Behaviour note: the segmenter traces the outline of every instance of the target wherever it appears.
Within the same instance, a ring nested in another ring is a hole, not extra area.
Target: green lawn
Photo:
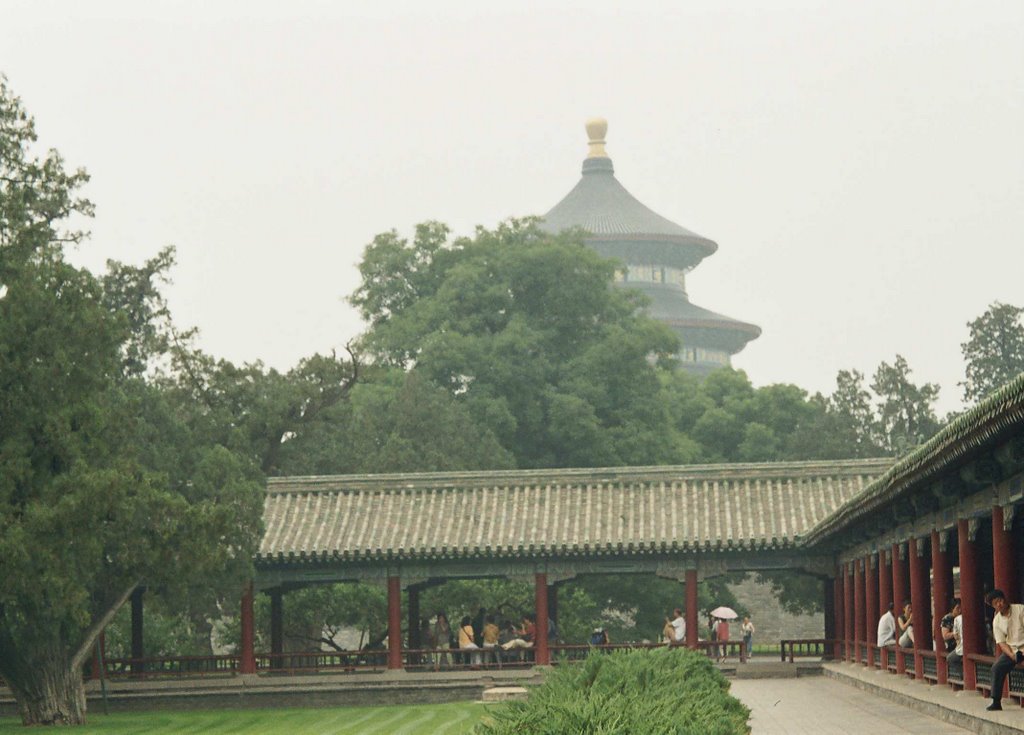
[[[105,716],[94,711],[89,712],[89,725],[64,731],[79,734],[102,733],[106,735],[120,735],[188,733],[217,735],[231,733],[246,733],[298,735],[314,734],[331,735],[354,734],[364,735],[460,735],[468,733],[485,712],[484,705],[469,702],[426,705],[301,709],[221,710],[178,712],[135,713],[118,713]],[[4,717],[0,719],[0,735],[28,732],[16,718]]]

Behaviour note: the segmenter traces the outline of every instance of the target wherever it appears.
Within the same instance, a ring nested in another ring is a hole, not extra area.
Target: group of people
[[[991,629],[994,651],[997,659],[992,668],[991,703],[987,710],[1001,710],[1001,700],[1006,677],[1014,667],[1024,663],[1024,604],[1010,604],[1004,592],[998,589],[994,589],[986,594],[985,601],[994,611]],[[877,634],[877,645],[881,647],[897,644],[901,647],[912,647],[914,642],[912,608],[910,601],[905,601],[901,615],[895,617],[892,602],[879,620]],[[936,641],[936,647],[942,645],[946,652],[946,663],[952,671],[962,665],[963,653],[963,623],[960,598],[952,598],[948,611],[939,622],[943,641]]]
[[[420,634],[420,647],[436,651],[432,656],[435,670],[449,666],[449,651],[456,662],[479,666],[486,660],[493,663],[499,661],[499,651],[511,651],[515,649],[533,649],[536,634],[535,617],[531,614],[524,615],[518,628],[512,621],[504,621],[499,625],[496,615],[488,613],[482,606],[475,617],[464,615],[454,630],[444,611],[438,612],[433,623],[425,618],[421,621]]]
[[[912,607],[910,601],[905,601],[899,616],[894,615],[894,604],[890,602],[886,611],[879,620],[877,631],[877,643],[879,647],[899,644],[902,648],[912,647],[914,642]]]
[[[725,660],[727,652],[727,644],[730,638],[730,625],[727,619],[708,615],[708,626],[709,640],[716,644],[711,648],[712,656],[721,662]],[[663,641],[672,645],[684,645],[686,636],[686,622],[681,608],[675,608],[670,616],[666,616],[662,633]],[[752,639],[756,629],[749,616],[744,616],[740,629],[747,658],[752,655]]]

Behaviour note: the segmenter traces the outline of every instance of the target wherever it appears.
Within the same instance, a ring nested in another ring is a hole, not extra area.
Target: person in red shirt
[[[525,615],[522,620],[522,627],[518,632],[520,637],[510,640],[502,645],[503,650],[508,650],[516,648],[532,648],[534,644],[536,628],[532,615]]]
[[[729,625],[728,621],[724,619],[720,619],[717,624],[717,642],[728,644],[729,638]],[[728,650],[728,645],[723,645],[720,647],[721,655],[720,662],[725,662]]]

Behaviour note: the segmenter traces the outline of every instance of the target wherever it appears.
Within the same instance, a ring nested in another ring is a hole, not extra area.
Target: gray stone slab
[[[962,735],[969,731],[833,679],[824,677],[806,677],[802,678],[735,680],[731,682],[731,693],[752,709],[751,726],[753,735],[848,735],[912,733],[922,735]]]

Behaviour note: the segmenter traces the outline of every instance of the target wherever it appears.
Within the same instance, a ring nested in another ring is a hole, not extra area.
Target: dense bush
[[[542,685],[532,690],[527,701],[510,702],[494,708],[475,729],[478,735],[511,735],[516,732],[534,735],[615,735],[619,734],[670,735],[744,735],[748,733],[749,709],[728,693],[729,684],[704,655],[684,649],[663,649],[594,653],[580,666],[567,665],[551,671]]]

